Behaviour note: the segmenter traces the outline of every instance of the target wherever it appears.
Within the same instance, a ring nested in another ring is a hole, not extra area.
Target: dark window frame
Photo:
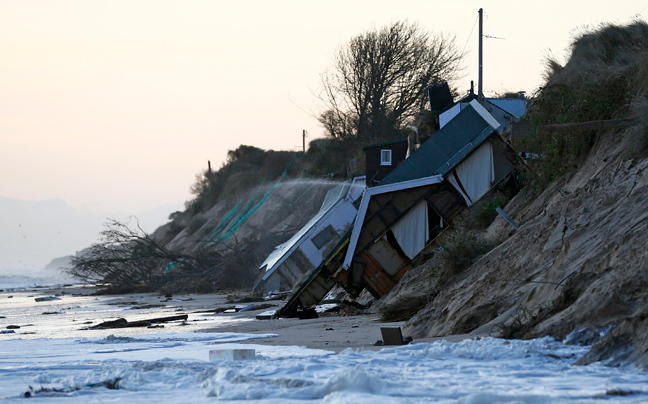
[[[315,236],[310,240],[315,246],[318,250],[325,246],[338,235],[334,228],[330,225],[328,225]]]

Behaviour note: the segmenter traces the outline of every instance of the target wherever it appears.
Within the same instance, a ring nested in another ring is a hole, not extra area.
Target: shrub
[[[496,210],[498,207],[502,207],[506,205],[507,200],[503,198],[496,198],[486,203],[478,209],[475,215],[475,221],[478,228],[483,229],[487,228],[495,219],[498,214]]]
[[[205,217],[198,215],[193,217],[193,218],[187,227],[187,232],[189,236],[190,236],[196,233],[207,221]]]
[[[196,175],[196,179],[191,188],[191,193],[195,195],[194,199],[187,202],[185,208],[191,215],[195,215],[212,207],[225,196],[229,197],[260,185],[264,181],[272,181],[279,177],[289,166],[295,155],[294,152],[265,150],[251,146],[241,145],[237,149],[228,151],[226,162],[219,170],[213,171],[209,169]]]
[[[471,265],[477,258],[491,250],[495,245],[485,240],[481,232],[474,231],[469,229],[464,226],[459,225],[451,232],[447,233],[440,243],[442,248],[440,255],[443,273],[438,276],[452,276],[462,272]]]

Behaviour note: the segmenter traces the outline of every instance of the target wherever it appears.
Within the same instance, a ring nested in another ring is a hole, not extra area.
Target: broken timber
[[[507,214],[504,211],[504,210],[499,207],[496,208],[497,213],[501,215],[511,226],[515,228],[515,230],[518,230],[520,226]]]
[[[639,122],[637,117],[630,118],[609,120],[592,121],[577,123],[558,124],[538,126],[537,129],[538,134],[565,133],[569,132],[593,130],[616,128],[623,128],[633,126]]]
[[[116,328],[139,327],[146,327],[152,324],[156,323],[160,323],[174,321],[185,321],[188,319],[188,315],[184,314],[186,315],[181,315],[166,317],[149,319],[145,320],[137,321],[132,321],[130,322],[123,318],[111,321],[107,321],[90,327],[87,329],[99,329]]]

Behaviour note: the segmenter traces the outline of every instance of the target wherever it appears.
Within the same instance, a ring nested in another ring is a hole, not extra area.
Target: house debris
[[[325,259],[347,233],[352,225],[357,212],[356,202],[360,197],[365,186],[365,176],[355,178],[337,186],[329,191],[318,214],[314,217],[298,232],[289,240],[275,249],[262,264],[260,268],[266,272],[254,288],[252,292],[263,291],[267,292],[289,290],[309,272],[321,266]]]
[[[383,339],[374,344],[378,346],[383,345],[387,346],[394,345],[405,345],[411,343],[414,339],[411,337],[403,337],[401,328],[397,326],[393,326],[389,327],[380,327],[382,337]]]

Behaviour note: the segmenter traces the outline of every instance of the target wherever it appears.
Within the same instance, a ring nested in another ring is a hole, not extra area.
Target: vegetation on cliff
[[[538,126],[613,119],[618,118],[638,118],[639,123],[629,134],[627,157],[645,153],[648,143],[648,139],[645,135],[648,127],[648,25],[641,20],[626,26],[608,24],[581,34],[571,43],[571,57],[564,67],[552,57],[546,61],[545,84],[533,100],[527,119],[532,129],[532,135],[524,145],[528,151],[543,155],[543,159],[532,161],[543,175],[545,182],[550,182],[578,167],[587,156],[596,140],[596,131],[576,131],[569,133],[541,133],[537,131]]]

